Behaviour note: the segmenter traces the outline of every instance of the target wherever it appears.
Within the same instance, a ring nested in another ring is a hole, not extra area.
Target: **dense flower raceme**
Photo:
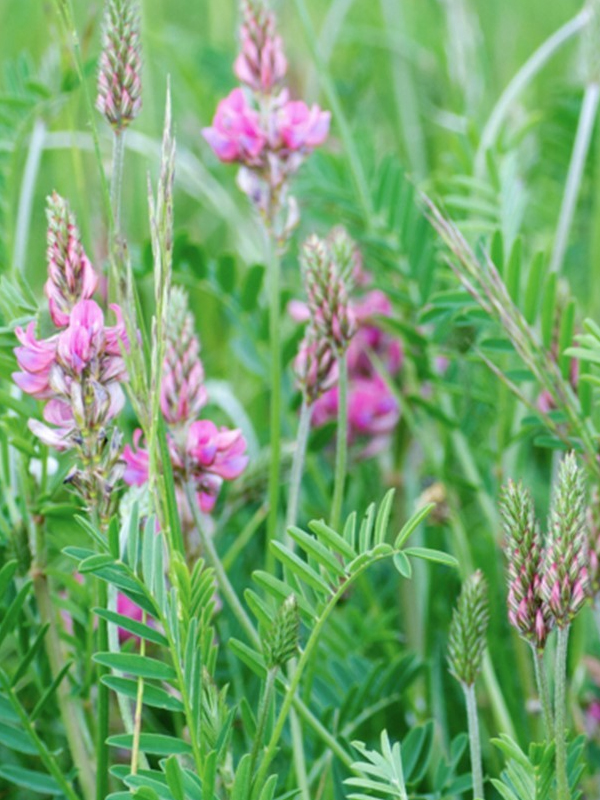
[[[356,324],[356,331],[348,346],[347,357],[349,382],[348,405],[349,438],[351,442],[369,440],[362,452],[362,457],[368,457],[380,451],[386,444],[400,417],[400,409],[385,380],[378,372],[375,359],[382,364],[390,377],[396,376],[400,370],[403,362],[403,350],[400,342],[382,330],[377,324],[377,318],[391,316],[392,308],[389,299],[380,290],[370,290],[363,297],[349,300]],[[314,401],[312,424],[319,427],[335,420],[338,412],[338,390],[335,384],[337,374],[326,367],[321,369],[321,389]],[[299,301],[292,301],[288,307],[291,316],[298,322],[308,321],[310,317],[309,306]],[[307,338],[296,361],[296,374],[306,357]],[[329,363],[321,358],[320,365]]]
[[[204,370],[199,356],[200,344],[194,330],[193,315],[187,310],[187,295],[179,287],[173,287],[170,297],[170,320],[167,330],[167,342],[161,390],[161,408],[168,426],[168,442],[176,484],[178,504],[183,523],[189,518],[183,487],[190,479],[196,488],[199,507],[205,514],[212,511],[223,482],[239,477],[247,466],[246,443],[241,431],[237,429],[218,428],[211,420],[197,420],[198,413],[208,400],[206,389],[203,384]],[[141,486],[148,481],[149,453],[141,446],[141,430],[134,433],[133,447],[127,445],[124,451],[126,466],[124,478],[129,485]]]
[[[18,364],[22,371],[13,375],[15,382],[25,392],[37,398],[49,400],[44,409],[44,419],[54,427],[50,427],[36,420],[29,421],[29,427],[44,442],[62,451],[74,445],[73,435],[82,430],[95,429],[113,419],[123,407],[124,395],[119,383],[125,379],[126,373],[120,343],[126,346],[127,340],[125,328],[118,306],[111,306],[117,318],[117,326],[105,327],[103,310],[92,300],[82,300],[73,307],[66,329],[46,340],[37,340],[34,333],[36,324],[32,321],[26,330],[17,327],[16,334],[22,346],[15,349]]]
[[[36,339],[34,321],[24,330],[18,326],[15,332],[20,344],[14,350],[20,371],[13,374],[14,382],[26,393],[46,402],[43,413],[45,422],[30,419],[29,427],[42,442],[59,450],[75,449],[78,461],[67,479],[80,493],[89,505],[94,505],[103,519],[111,513],[112,493],[122,474],[121,437],[118,430],[109,431],[110,423],[123,407],[125,397],[119,384],[127,378],[122,351],[128,348],[127,335],[119,306],[110,306],[118,322],[113,326],[106,326],[103,310],[91,298],[98,284],[98,277],[84,252],[74,216],[65,200],[54,194],[48,201],[48,278],[45,288],[51,317],[58,331],[46,339]]]
[[[235,62],[234,72],[245,87],[235,89],[219,103],[212,125],[202,130],[203,135],[219,159],[224,162],[234,162],[241,165],[238,183],[271,227],[279,216],[283,211],[277,234],[285,240],[298,220],[296,203],[288,192],[289,180],[310,153],[325,142],[329,133],[330,113],[322,110],[316,105],[310,107],[301,100],[291,100],[287,89],[281,86],[287,66],[280,37],[276,34],[273,14],[252,0],[243,3],[243,23],[241,31],[241,50]]]
[[[97,107],[117,133],[122,132],[137,116],[141,110],[142,96],[141,75],[142,71],[139,8],[136,0],[107,0],[103,36],[103,47],[99,62]]]

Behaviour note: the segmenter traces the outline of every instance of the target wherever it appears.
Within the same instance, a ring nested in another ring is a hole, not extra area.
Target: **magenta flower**
[[[136,486],[140,486],[144,484],[148,481],[149,469],[149,456],[148,451],[139,446],[140,440],[142,436],[142,429],[136,429],[133,436],[133,447],[128,444],[124,447],[123,456],[126,466],[123,478],[126,484]]]
[[[284,147],[292,151],[300,151],[307,152],[324,143],[328,136],[331,116],[330,112],[321,110],[316,104],[310,108],[302,101],[288,101],[278,112],[275,124],[276,137]]]
[[[359,300],[352,303],[353,311],[358,324],[358,330],[350,345],[348,352],[348,366],[351,373],[369,375],[373,370],[371,355],[376,355],[391,376],[397,375],[402,366],[404,356],[402,346],[399,340],[392,337],[377,326],[377,316],[387,317],[392,315],[392,306],[386,295],[381,290],[373,290]]]
[[[260,126],[260,119],[258,113],[249,106],[242,88],[236,88],[223,100],[218,105],[212,126],[203,129],[202,134],[220,160],[224,162],[236,162],[248,164],[256,164],[266,144],[266,137]]]
[[[49,382],[51,369],[56,360],[56,352],[58,341],[58,336],[54,336],[46,340],[36,340],[35,335],[35,322],[31,321],[24,332],[20,326],[15,329],[15,334],[22,345],[14,350],[18,364],[22,372],[12,373],[13,380],[22,391],[39,399],[45,399],[52,396],[53,392]]]

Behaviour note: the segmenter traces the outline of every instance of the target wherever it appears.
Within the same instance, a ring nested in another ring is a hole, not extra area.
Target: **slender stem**
[[[306,762],[304,747],[304,741],[302,725],[296,710],[292,707],[290,710],[290,726],[292,741],[292,748],[295,772],[301,799],[302,800],[311,800],[310,790]],[[292,659],[289,663],[288,668],[288,674],[291,678],[296,667],[296,659]]]
[[[281,266],[276,243],[269,231],[265,229],[265,241],[269,273],[269,319],[270,341],[270,386],[271,392],[270,415],[270,462],[268,492],[269,504],[269,513],[267,525],[267,550],[266,559],[268,569],[273,567],[273,558],[269,545],[276,538],[278,520],[281,453],[281,348],[280,325],[280,278]]]
[[[12,706],[19,718],[24,729],[37,748],[41,760],[45,767],[61,789],[63,793],[68,800],[81,800],[66,778],[64,772],[57,763],[54,754],[49,751],[46,745],[37,733],[35,726],[31,722],[28,714],[21,704],[17,696],[2,675],[0,673],[0,680]]]
[[[533,647],[533,655],[535,670],[536,682],[542,708],[546,740],[550,741],[552,737],[553,723],[550,694],[546,666],[545,667],[543,653],[539,652]]]
[[[267,672],[266,680],[259,706],[257,718],[257,726],[251,756],[249,775],[253,776],[256,762],[259,752],[263,744],[269,712],[271,705],[277,675],[278,671],[278,667],[271,667]]]
[[[307,404],[306,399],[304,399],[301,408],[295,449],[293,458],[290,482],[288,493],[288,504],[286,520],[286,529],[292,526],[296,525],[303,472],[312,414],[312,406]],[[287,537],[287,542],[288,546],[293,546],[293,540]]]
[[[225,600],[254,646],[260,647],[260,639],[249,617],[243,607],[224,569],[211,537],[205,531],[196,499],[194,487],[188,483],[185,488],[187,501],[205,553],[214,569],[219,588]]]
[[[56,609],[51,594],[46,571],[46,549],[43,525],[35,524],[35,537],[36,545],[35,560],[32,570],[35,594],[41,621],[49,625],[48,631],[45,637],[45,646],[53,677],[57,676],[66,661],[62,650],[56,618]],[[61,681],[57,687],[56,696],[59,709],[72,759],[77,772],[77,777],[86,800],[93,800],[95,788],[95,779],[93,769],[83,736],[79,729],[72,707],[73,700],[70,695],[67,681]]]
[[[301,653],[297,666],[287,687],[283,702],[270,740],[258,770],[256,785],[260,786],[267,776],[268,770],[277,748],[289,712],[294,702],[296,693],[305,669],[308,664],[317,645],[322,631],[331,614],[339,601],[369,566],[388,557],[389,554],[373,557],[356,569],[331,597],[317,619],[308,639],[305,649]]]
[[[550,59],[563,45],[586,26],[590,18],[590,9],[585,8],[547,39],[532,55],[515,75],[504,90],[494,108],[484,128],[475,159],[475,175],[481,175],[485,166],[486,153],[494,144],[507,114],[515,100]]]
[[[82,55],[79,37],[74,19],[72,0],[55,0],[58,12],[63,19],[66,27],[72,39],[74,62],[81,85],[88,114],[88,119],[93,143],[93,147],[100,176],[101,190],[106,209],[110,237],[111,239],[114,223],[108,182],[105,174],[96,121],[96,116],[90,93],[88,88],[84,63]]]
[[[203,528],[193,486],[187,485],[185,490],[188,503],[208,560],[215,571],[215,575],[221,593],[250,640],[254,646],[260,648],[260,639],[250,619],[243,608],[234,588],[230,582],[220,560],[211,538],[207,536]],[[302,719],[307,723],[334,754],[349,768],[354,761],[330,732],[310,710],[300,698],[292,696],[292,702]],[[289,685],[285,691],[290,692]]]
[[[580,188],[583,172],[587,158],[592,134],[597,114],[600,97],[600,85],[592,81],[586,88],[582,105],[566,183],[562,201],[550,267],[551,272],[560,272],[563,264]]]
[[[556,761],[557,800],[570,800],[571,796],[568,782],[567,767],[566,724],[566,692],[568,641],[570,625],[558,629],[558,633],[556,653],[555,682],[555,727]]]
[[[348,388],[347,356],[343,354],[338,357],[339,376],[338,381],[338,395],[339,399],[338,407],[337,442],[334,490],[330,522],[332,528],[336,531],[340,523],[342,511],[344,488],[346,478],[348,431],[348,404],[347,400]]]
[[[107,742],[109,734],[110,711],[109,706],[110,699],[108,687],[102,681],[102,677],[108,673],[108,668],[98,664],[97,671],[97,712],[98,718],[96,748],[96,761],[97,765],[96,784],[96,800],[105,800],[109,790],[109,754]],[[108,638],[107,621],[99,617],[98,624],[98,652],[106,652],[108,648]],[[107,609],[107,586],[103,580],[98,579],[98,605],[100,609]]]
[[[125,145],[125,131],[120,132],[116,131],[114,135],[113,142],[113,152],[111,182],[111,205],[113,212],[115,233],[118,237],[120,233],[122,184],[123,178],[123,169]]]
[[[471,766],[473,781],[473,796],[474,800],[484,800],[483,778],[479,726],[476,697],[474,685],[469,685],[463,684],[463,688],[466,700],[468,720],[468,728],[470,747]]]
[[[133,731],[133,740],[131,758],[131,774],[137,774],[139,758],[143,703],[144,685],[144,679],[139,676],[138,682],[135,711]],[[143,658],[145,654],[145,639],[142,637],[140,641],[140,654]],[[146,624],[146,612],[142,612],[142,623]]]
[[[373,228],[374,212],[365,170],[361,161],[352,131],[342,105],[335,83],[332,78],[327,64],[320,51],[318,37],[311,20],[305,0],[294,0],[306,38],[309,47],[318,72],[319,78],[341,135],[351,168],[359,200],[361,204],[365,220],[369,228]]]

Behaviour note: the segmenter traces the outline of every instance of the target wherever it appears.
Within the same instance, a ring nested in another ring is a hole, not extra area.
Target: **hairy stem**
[[[292,707],[290,710],[290,724],[294,765],[295,772],[301,800],[311,800],[309,783],[304,746],[304,741],[302,725],[296,710]],[[296,668],[296,659],[292,659],[289,663],[288,668],[288,674],[291,679]]]
[[[347,464],[348,420],[348,405],[347,401],[348,387],[348,376],[346,354],[338,356],[338,366],[339,370],[338,387],[339,399],[338,408],[337,441],[334,492],[333,497],[330,524],[333,529],[337,530],[341,519]]]
[[[466,701],[468,720],[468,729],[470,748],[471,767],[473,780],[473,800],[484,800],[483,776],[482,767],[481,749],[477,705],[474,685],[469,685],[463,684],[463,688]]]
[[[123,172],[125,141],[125,131],[120,132],[116,131],[114,135],[113,142],[113,151],[111,181],[111,204],[114,220],[114,227],[115,235],[119,237],[121,224],[121,203]]]
[[[539,652],[533,647],[533,657],[534,661],[536,682],[542,708],[546,740],[550,741],[552,737],[553,723],[550,695],[547,673],[543,653]]]
[[[269,504],[269,512],[267,526],[267,549],[266,560],[268,569],[273,568],[273,558],[269,545],[275,539],[277,534],[281,458],[281,348],[280,325],[280,279],[281,265],[276,243],[269,231],[265,229],[265,241],[269,273],[269,301],[270,365],[270,462],[268,492]]]
[[[579,119],[578,126],[570,163],[556,231],[556,236],[549,269],[554,272],[560,272],[563,264],[580,188],[583,172],[587,158],[592,134],[597,114],[600,97],[600,84],[593,82],[586,87]]]
[[[566,723],[566,692],[568,641],[570,625],[558,630],[556,654],[555,681],[555,729],[557,800],[570,800],[571,796],[569,788],[567,770]]]
[[[304,399],[301,409],[295,450],[293,458],[290,482],[288,494],[288,505],[286,519],[286,529],[292,526],[296,525],[303,472],[312,414],[312,408]],[[293,546],[293,541],[288,536],[285,541],[289,547]]]

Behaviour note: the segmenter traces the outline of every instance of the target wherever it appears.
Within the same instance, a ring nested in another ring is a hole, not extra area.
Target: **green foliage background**
[[[539,430],[523,424],[524,410],[479,360],[474,348],[486,323],[463,312],[467,296],[453,297],[459,285],[437,254],[438,243],[415,200],[415,185],[441,200],[474,242],[488,245],[499,230],[505,263],[519,236],[523,239],[516,287],[525,288],[535,253],[551,249],[577,123],[585,73],[579,39],[567,43],[514,105],[482,175],[474,176],[474,161],[482,130],[503,88],[536,48],[581,8],[571,0],[313,0],[307,3],[322,52],[331,52],[330,67],[366,177],[371,214],[366,215],[335,116],[330,144],[304,167],[295,189],[303,208],[299,242],[306,233],[343,221],[360,242],[375,284],[388,292],[394,303],[394,330],[403,336],[407,358],[397,390],[404,414],[391,451],[378,466],[357,462],[348,491],[347,510],[362,509],[391,485],[398,488],[392,520],[398,529],[423,491],[433,484],[444,486],[441,512],[420,535],[420,543],[456,554],[464,573],[481,566],[491,584],[490,655],[514,732],[522,747],[540,735],[537,720],[526,712],[534,688],[525,649],[508,628],[496,501],[500,484],[508,476],[524,478],[533,488],[541,517],[547,512],[555,452],[539,441]],[[225,554],[258,509],[264,478],[267,402],[267,315],[260,301],[260,241],[245,200],[235,187],[235,170],[218,163],[199,134],[221,97],[235,85],[231,67],[236,49],[237,4],[230,0],[146,0],[143,4],[144,108],[128,139],[123,200],[125,226],[145,308],[151,308],[152,288],[145,173],[156,176],[167,76],[171,82],[177,143],[175,280],[189,287],[209,378],[226,381],[223,391],[244,404],[256,443],[253,465],[241,487],[233,488],[220,518],[219,550]],[[459,576],[441,566],[416,567],[412,582],[400,582],[390,566],[377,566],[325,632],[306,692],[323,721],[345,739],[358,738],[376,747],[383,727],[396,740],[432,717],[435,724],[435,749],[440,758],[466,726],[462,697],[446,671],[445,650],[451,605],[459,589]],[[53,188],[71,199],[88,251],[98,265],[105,259],[101,195],[87,133],[85,108],[64,33],[52,2],[0,0],[0,272],[16,266],[40,297],[45,273],[45,197]],[[592,141],[566,260],[557,306],[569,291],[576,300],[575,330],[600,312],[600,199],[597,134]],[[330,107],[294,1],[275,3],[290,62],[290,82],[295,95]],[[327,432],[312,439],[302,518],[321,517],[329,504]],[[75,6],[84,58],[93,92],[102,4],[80,0]],[[498,776],[503,763],[500,753],[486,742],[500,730],[492,683],[480,686],[487,770]],[[218,666],[238,701],[252,693],[254,679],[224,647]],[[235,584],[242,589],[262,562],[262,542],[255,535],[230,567]],[[588,613],[576,625],[572,662],[599,649]],[[50,524],[55,554],[80,535],[58,510]],[[290,444],[295,432],[297,398],[288,367],[285,390],[285,437]],[[575,674],[573,708],[579,709],[600,692],[582,669]],[[301,284],[294,250],[284,264],[285,299],[298,295]],[[288,366],[298,339],[289,320],[284,325]],[[2,391],[8,392],[9,342],[3,338]],[[32,189],[30,214],[17,226],[24,190]],[[335,764],[329,797],[340,796],[342,770]],[[40,157],[35,184],[27,184],[27,164]],[[308,756],[315,764],[322,755],[319,742],[309,742]],[[450,359],[443,377],[433,368],[438,355]],[[595,742],[587,753],[592,769],[600,760]],[[12,424],[5,414],[0,421],[3,444]],[[509,369],[515,354],[499,353],[502,369]],[[217,621],[220,638],[229,638],[227,619]],[[0,532],[0,546],[8,549],[9,523]],[[108,165],[111,139],[104,130],[103,143]],[[68,569],[57,554],[57,574]],[[35,153],[36,130],[44,147]]]

